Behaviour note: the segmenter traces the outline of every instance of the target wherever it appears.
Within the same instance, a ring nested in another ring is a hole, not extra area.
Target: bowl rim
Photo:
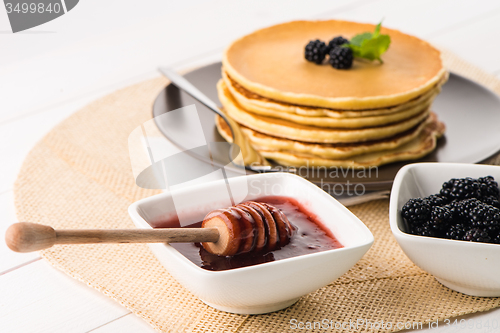
[[[487,169],[500,168],[500,166],[465,163],[454,163],[432,162],[422,162],[420,163],[414,163],[405,165],[399,170],[395,177],[391,191],[389,209],[389,220],[391,231],[398,241],[428,242],[441,243],[456,246],[466,246],[470,248],[488,249],[489,248],[500,248],[500,244],[476,242],[472,242],[435,237],[415,235],[403,232],[398,226],[398,222],[402,219],[398,207],[398,202],[401,189],[405,178],[410,171],[414,169],[425,168],[432,168],[434,167],[442,169],[446,168],[456,170],[460,168],[468,168]],[[456,177],[451,176],[450,179]]]
[[[169,253],[185,263],[189,263],[189,268],[195,271],[199,274],[203,274],[207,276],[217,276],[238,274],[257,269],[270,269],[277,265],[282,265],[296,261],[308,260],[308,258],[312,258],[331,255],[333,253],[349,252],[361,248],[366,247],[370,248],[374,241],[374,236],[362,221],[348,209],[333,197],[312,183],[297,175],[283,172],[276,172],[274,173],[264,173],[235,177],[233,178],[260,178],[273,177],[279,174],[285,177],[291,177],[299,181],[299,183],[309,187],[315,192],[330,199],[326,200],[333,200],[335,209],[340,209],[347,213],[347,215],[352,217],[352,221],[365,230],[367,240],[359,244],[347,246],[345,245],[341,248],[333,249],[281,259],[254,265],[218,271],[213,271],[201,268],[190,260],[168,243],[157,243],[153,245],[162,245]],[[177,191],[192,191],[205,186],[209,186],[213,183],[223,182],[226,180],[214,180],[216,181],[205,182],[201,184],[190,185],[174,191],[168,191],[138,200],[129,206],[128,211],[136,227],[143,229],[153,229],[151,225],[139,214],[139,209],[142,204],[161,199],[167,198]]]

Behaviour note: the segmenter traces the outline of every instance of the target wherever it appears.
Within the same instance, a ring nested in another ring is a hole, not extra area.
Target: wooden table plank
[[[42,261],[38,261],[4,275],[0,276],[0,327],[2,333],[10,332],[15,333],[25,332],[48,333],[62,332],[66,333],[73,332],[85,332],[127,314],[128,310],[94,290],[79,282],[68,277]]]
[[[5,232],[12,223],[17,222],[13,205],[13,191],[9,191],[0,195],[0,212],[1,216],[0,225],[0,234],[2,237],[0,243],[0,275],[6,274],[7,271],[32,261],[35,259],[40,258],[37,253],[15,253],[8,248],[3,240]]]
[[[88,332],[97,333],[115,333],[117,332],[122,333],[137,333],[141,332],[146,333],[150,333],[157,332],[147,324],[141,319],[131,313],[124,316],[97,328],[96,328]]]

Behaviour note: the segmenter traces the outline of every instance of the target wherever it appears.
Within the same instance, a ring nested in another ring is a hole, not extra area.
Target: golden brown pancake
[[[219,99],[227,115],[240,124],[253,130],[274,136],[299,141],[321,143],[357,142],[373,140],[390,137],[414,127],[428,116],[429,110],[427,109],[413,117],[402,121],[384,126],[349,129],[341,128],[325,128],[303,125],[284,120],[250,113],[239,106],[227,89],[223,89],[223,81],[218,82]]]
[[[357,117],[339,118],[319,116],[313,117],[284,112],[280,112],[272,109],[258,108],[247,107],[241,104],[237,94],[227,87],[226,81],[222,81],[216,88],[224,90],[219,93],[232,95],[239,105],[245,110],[255,114],[286,120],[298,124],[321,127],[338,128],[360,128],[386,125],[402,121],[408,119],[417,115],[429,108],[437,93],[433,93],[432,97],[413,107],[399,112],[387,114],[371,116]]]
[[[299,167],[303,166],[312,167],[343,167],[362,168],[370,166],[377,166],[398,161],[417,159],[424,156],[435,149],[437,139],[442,136],[445,130],[444,124],[439,122],[435,114],[431,113],[425,121],[408,134],[403,136],[397,136],[393,138],[369,143],[354,144],[346,146],[324,145],[325,146],[296,142],[293,146],[279,138],[275,138],[252,131],[247,128],[242,128],[259,152],[266,158],[271,159],[282,165]],[[216,121],[219,132],[227,141],[231,142],[230,130],[219,117]],[[255,141],[257,136],[261,136],[257,140],[264,140],[270,147],[260,147]],[[316,153],[330,151],[332,156],[320,156]],[[310,146],[315,146],[315,150],[306,150]],[[343,148],[347,154],[341,156]],[[378,149],[384,146],[388,149]]]
[[[314,155],[319,157],[331,159],[343,159],[362,154],[378,151],[393,149],[398,147],[410,141],[419,135],[422,130],[427,126],[429,122],[435,121],[435,115],[431,114],[426,120],[409,130],[392,137],[379,140],[355,143],[345,143],[329,144],[313,143],[290,140],[276,137],[255,131],[246,127],[241,126],[241,129],[255,149],[266,150],[294,151],[298,153]],[[222,118],[217,116],[216,119],[216,125],[219,133],[227,140],[232,141],[230,130]]]
[[[443,84],[447,81],[448,77],[447,73],[435,87],[423,94],[405,103],[390,107],[374,109],[354,110],[344,110],[307,106],[296,105],[277,101],[261,96],[247,90],[233,80],[224,72],[222,72],[222,77],[228,89],[239,104],[248,111],[261,114],[280,113],[289,113],[309,117],[353,118],[378,116],[401,112],[407,112],[411,109],[417,108],[421,108],[423,103],[428,101],[432,102],[439,93]]]
[[[341,35],[349,39],[359,33],[374,31],[375,25],[335,20],[327,21],[297,21],[280,24],[256,31],[235,41],[226,49],[223,59],[223,67],[230,77],[246,89],[257,94],[274,100],[301,105],[352,110],[381,108],[405,103],[427,92],[439,82],[446,72],[442,64],[440,52],[425,41],[392,29],[382,28],[380,33],[391,35],[391,44],[387,52],[381,56],[384,63],[355,60],[350,70],[337,70],[326,64],[319,66],[304,59],[304,47],[310,40],[319,39],[327,41],[336,36]]]

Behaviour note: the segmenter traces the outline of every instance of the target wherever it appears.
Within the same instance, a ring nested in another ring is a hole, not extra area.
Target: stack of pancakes
[[[317,39],[326,41],[340,35],[349,39],[359,33],[374,31],[375,25],[333,20],[328,21],[295,21],[263,29],[241,38],[232,43],[225,52],[223,60],[222,77],[217,86],[220,101],[226,114],[240,124],[252,146],[265,157],[287,166],[365,167],[382,165],[390,162],[420,158],[434,149],[438,138],[443,135],[445,127],[430,110],[434,99],[447,79],[448,75],[442,64],[440,52],[424,41],[395,30],[382,28],[381,33],[391,36],[391,44],[387,52],[382,55],[383,63],[355,59],[350,70],[336,70],[326,63],[319,66],[304,59],[304,47],[310,40]],[[221,118],[217,118],[216,123],[220,134],[227,140],[231,140],[230,130]]]

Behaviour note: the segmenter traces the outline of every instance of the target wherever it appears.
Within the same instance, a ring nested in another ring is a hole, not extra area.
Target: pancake
[[[226,81],[222,81],[218,88],[224,90],[223,93],[232,95],[240,106],[247,111],[260,115],[286,120],[298,124],[300,124],[321,127],[340,128],[359,128],[386,125],[398,122],[413,117],[429,108],[433,100],[437,94],[437,92],[432,95],[432,97],[413,107],[399,112],[383,115],[359,117],[342,118],[324,117],[314,117],[299,115],[293,113],[279,112],[271,109],[259,108],[250,108],[243,106],[237,96],[232,89],[228,89]]]
[[[256,31],[233,42],[226,50],[223,57],[223,67],[230,77],[246,89],[261,96],[286,103],[327,108],[353,110],[382,108],[405,103],[431,90],[445,74],[440,52],[425,41],[392,29],[382,28],[381,33],[391,36],[391,44],[387,52],[382,55],[384,63],[355,60],[350,70],[337,70],[326,64],[319,66],[304,59],[304,47],[310,40],[319,39],[327,41],[338,35],[350,38],[359,33],[374,31],[375,25],[343,21],[330,20],[328,21],[297,21],[280,24]]]
[[[227,89],[223,88],[223,81],[221,80],[218,84],[219,99],[227,115],[240,124],[256,131],[278,137],[299,141],[320,143],[356,142],[373,140],[390,137],[410,129],[415,126],[427,117],[429,113],[429,108],[406,120],[384,126],[351,129],[335,128],[323,128],[303,125],[284,120],[250,113],[241,108],[234,99]]]
[[[422,130],[418,131],[418,135],[403,144],[391,149],[370,152],[348,157],[344,159],[322,157],[302,152],[298,152],[290,150],[268,149],[256,149],[266,158],[271,159],[280,164],[289,166],[300,167],[342,167],[359,169],[369,167],[379,166],[390,163],[400,161],[417,159],[426,155],[435,149],[438,138],[442,136],[445,130],[444,124],[438,121],[437,117],[432,113],[423,124]],[[229,129],[224,127],[218,126],[219,131],[224,138],[229,141],[231,140]]]
[[[365,154],[378,151],[394,149],[416,138],[425,127],[431,122],[435,122],[436,116],[432,112],[427,119],[408,131],[399,134],[390,138],[379,140],[358,143],[326,144],[310,143],[279,138],[261,133],[242,126],[240,128],[255,149],[260,150],[268,150],[291,151],[302,154],[314,155],[322,158],[335,159],[343,159],[358,155]],[[230,142],[232,141],[231,133],[229,128],[221,117],[216,116],[216,124],[218,131],[224,139]]]
[[[339,110],[317,107],[296,105],[277,101],[261,96],[247,90],[232,79],[223,71],[222,76],[224,82],[237,102],[245,109],[251,112],[267,115],[274,113],[288,113],[311,117],[355,118],[362,117],[368,117],[384,115],[400,112],[410,111],[408,109],[421,107],[422,104],[428,101],[432,102],[439,93],[443,84],[448,80],[448,73],[445,74],[435,87],[423,94],[405,103],[390,107],[376,109],[352,110]]]

